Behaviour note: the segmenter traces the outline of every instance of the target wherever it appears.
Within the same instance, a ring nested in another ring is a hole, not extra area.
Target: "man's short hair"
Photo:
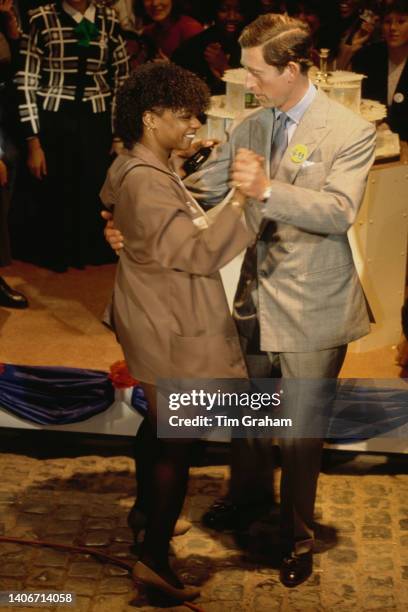
[[[266,63],[275,66],[282,71],[290,61],[299,63],[302,74],[306,73],[312,64],[311,58],[312,42],[311,34],[308,26],[300,20],[281,14],[268,13],[260,16],[251,23],[245,27],[239,39],[240,44],[242,48],[263,47],[263,57]]]

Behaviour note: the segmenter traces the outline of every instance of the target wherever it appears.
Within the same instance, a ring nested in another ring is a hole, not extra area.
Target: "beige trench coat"
[[[102,202],[109,207],[114,206],[114,220],[124,237],[124,244],[117,269],[111,313],[111,323],[122,346],[130,372],[140,381],[155,384],[157,378],[239,378],[247,375],[235,326],[230,314],[219,270],[254,240],[254,234],[247,229],[237,211],[228,204],[219,213],[215,222],[202,229],[206,222],[206,214],[201,211],[176,175],[165,166],[143,145],[137,144],[131,152],[119,155],[111,167],[101,193]]]

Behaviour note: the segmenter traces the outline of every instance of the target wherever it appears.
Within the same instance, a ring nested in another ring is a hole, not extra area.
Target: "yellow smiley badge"
[[[307,157],[308,153],[308,149],[306,145],[301,144],[297,144],[292,150],[290,159],[295,163],[302,163]]]

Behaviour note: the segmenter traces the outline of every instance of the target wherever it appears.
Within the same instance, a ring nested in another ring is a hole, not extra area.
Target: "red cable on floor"
[[[124,561],[118,558],[84,546],[78,546],[51,542],[39,540],[25,540],[20,538],[5,536],[0,536],[0,542],[9,543],[13,543],[32,546],[44,547],[48,547],[65,551],[92,555],[105,562],[111,563],[130,571],[134,568],[131,563]],[[205,612],[204,609],[190,602],[182,602],[182,605],[196,612]]]

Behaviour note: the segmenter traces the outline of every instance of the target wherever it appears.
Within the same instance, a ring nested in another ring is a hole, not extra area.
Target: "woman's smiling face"
[[[355,13],[357,13],[360,2],[359,0],[344,0],[339,2],[339,4],[340,14],[341,18],[346,19],[351,16]]]
[[[237,34],[242,29],[244,22],[244,17],[239,0],[222,0],[218,6],[216,19],[218,27],[223,30],[226,34],[233,35]]]
[[[148,15],[153,21],[157,22],[161,22],[168,18],[172,10],[173,6],[172,0],[144,0],[144,4],[145,10]]]
[[[391,12],[393,13],[386,15],[383,21],[383,31],[384,37],[388,46],[393,48],[405,46],[408,46],[408,14],[400,14]]]
[[[149,133],[154,137],[156,144],[161,150],[169,152],[176,149],[181,150],[189,148],[196,135],[197,130],[201,127],[201,123],[192,112],[184,109],[174,111],[171,109],[166,109],[161,112],[150,112],[150,119],[146,122],[152,126],[152,131]]]

